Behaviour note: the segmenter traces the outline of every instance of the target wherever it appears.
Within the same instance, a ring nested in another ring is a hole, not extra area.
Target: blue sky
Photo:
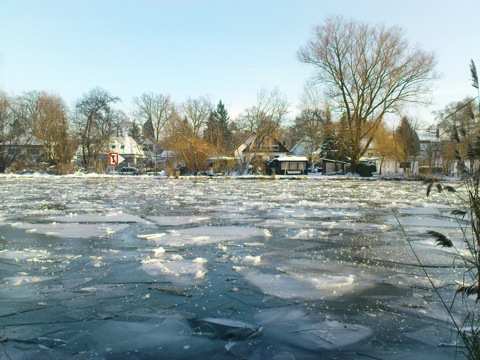
[[[100,86],[123,100],[121,107],[130,114],[132,97],[148,92],[168,94],[179,103],[190,97],[208,96],[214,105],[223,100],[232,117],[255,104],[257,94],[262,88],[271,89],[278,87],[289,101],[292,114],[296,113],[305,83],[314,69],[297,61],[296,51],[310,39],[312,27],[323,22],[329,15],[341,15],[370,23],[403,27],[411,44],[420,44],[423,49],[435,52],[438,58],[438,71],[444,76],[436,83],[433,95],[433,105],[426,109],[412,109],[410,114],[432,122],[430,111],[443,109],[447,104],[477,94],[470,84],[469,63],[472,58],[480,69],[480,2],[476,0],[402,0],[350,0],[143,0],[0,0],[0,89],[14,95],[31,90],[44,90],[62,96],[69,105],[93,87]]]

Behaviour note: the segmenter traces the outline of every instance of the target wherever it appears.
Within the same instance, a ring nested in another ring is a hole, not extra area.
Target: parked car
[[[321,173],[323,172],[323,168],[319,167],[310,167],[306,170],[310,173]]]
[[[122,175],[137,175],[139,174],[139,170],[135,167],[131,166],[128,166],[121,168],[119,172],[121,176]]]

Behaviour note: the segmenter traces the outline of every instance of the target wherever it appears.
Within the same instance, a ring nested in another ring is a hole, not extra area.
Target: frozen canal
[[[442,194],[425,197],[425,185],[419,182],[396,182],[322,179],[286,180],[171,179],[148,177],[92,177],[2,176],[0,182],[0,359],[377,359],[439,359],[462,358],[453,345],[458,340],[445,312],[418,265],[396,220],[396,215],[445,296],[453,295],[456,280],[461,280],[462,269],[451,269],[455,259],[449,251],[438,247],[425,233],[430,229],[446,233],[460,240],[460,231]]]

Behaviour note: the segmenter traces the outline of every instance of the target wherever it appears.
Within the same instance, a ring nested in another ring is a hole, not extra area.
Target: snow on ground
[[[406,240],[404,231],[412,242],[414,249],[430,268],[435,283],[446,297],[453,297],[454,281],[462,279],[463,269],[450,267],[456,260],[451,250],[438,247],[426,234],[427,230],[446,232],[462,250],[461,231],[443,195],[435,194],[426,199],[424,184],[417,182],[371,181],[315,178],[293,181],[284,180],[266,181],[231,179],[170,179],[150,177],[107,177],[1,176],[0,181],[0,337],[0,357],[13,358],[141,359],[160,358],[250,359],[419,358],[459,358],[456,347],[439,347],[458,340],[443,309],[418,265]],[[461,320],[462,308],[454,308],[454,315]]]

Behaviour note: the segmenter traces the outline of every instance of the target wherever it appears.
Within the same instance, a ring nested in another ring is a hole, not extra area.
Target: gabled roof
[[[127,135],[122,136],[112,137],[108,144],[108,151],[115,151],[120,153],[118,154],[126,155],[145,156],[142,147],[131,137]]]
[[[234,154],[244,153],[249,151],[251,145],[255,139],[256,137],[256,133],[252,131],[247,135],[244,139],[233,151]],[[266,135],[265,137],[273,139],[276,145],[280,146],[279,147],[278,151],[273,151],[276,153],[288,153],[289,151],[282,142],[272,135]]]
[[[293,154],[298,155],[310,155],[316,151],[314,150],[319,148],[319,145],[314,141],[307,135],[294,145],[290,152]]]

